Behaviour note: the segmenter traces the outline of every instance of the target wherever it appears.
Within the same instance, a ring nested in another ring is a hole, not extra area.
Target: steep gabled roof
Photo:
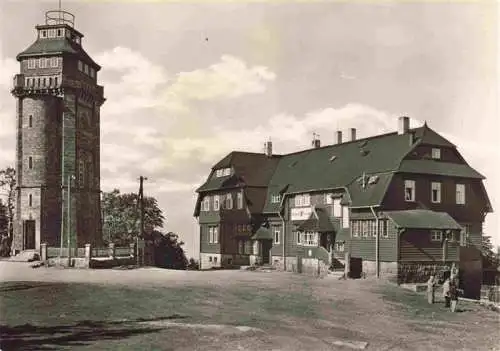
[[[264,212],[269,213],[277,212],[281,204],[271,203],[272,195],[277,194],[287,186],[287,194],[333,189],[344,189],[351,201],[351,206],[360,207],[380,205],[395,173],[401,172],[410,173],[439,174],[450,176],[469,178],[483,178],[480,174],[466,164],[458,164],[432,160],[405,160],[406,156],[417,146],[423,144],[455,148],[455,146],[424,124],[424,126],[410,130],[409,133],[399,134],[395,132],[324,147],[306,150],[282,156],[270,182]],[[410,142],[410,135],[413,135],[413,143]],[[365,182],[362,181],[365,174]]]
[[[38,39],[31,45],[26,49],[17,55],[17,60],[20,61],[24,57],[32,57],[41,55],[62,54],[68,54],[80,56],[83,59],[88,63],[93,64],[98,71],[101,68],[86,52],[81,45],[73,42],[67,38],[47,38],[43,39]]]
[[[197,189],[197,192],[216,190],[227,188],[233,188],[237,186],[242,185],[253,187],[267,187],[270,179],[281,156],[277,155],[269,157],[264,154],[252,153],[247,152],[233,151],[212,167],[212,171],[209,177],[205,183]],[[234,171],[231,176],[220,177],[216,177],[214,170],[231,167]]]

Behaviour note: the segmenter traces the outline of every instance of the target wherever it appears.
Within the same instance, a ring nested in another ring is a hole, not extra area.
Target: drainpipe
[[[284,271],[286,271],[286,234],[284,217],[281,214],[281,210],[285,201],[284,202],[286,194],[283,194],[280,205],[280,210],[279,208],[278,214],[281,220],[282,224],[282,231],[283,235],[282,246],[283,266]]]
[[[374,206],[370,206],[370,208],[376,220],[376,275],[378,279],[380,275],[379,258],[379,235],[380,237],[379,228],[379,218],[374,210]]]

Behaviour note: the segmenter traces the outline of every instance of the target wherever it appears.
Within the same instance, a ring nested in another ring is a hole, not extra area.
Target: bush
[[[187,268],[189,270],[199,270],[199,262],[194,259],[195,258],[190,258],[188,263]]]

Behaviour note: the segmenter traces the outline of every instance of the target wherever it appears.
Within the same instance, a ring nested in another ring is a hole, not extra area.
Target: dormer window
[[[308,194],[298,194],[300,195],[296,195],[294,201],[295,199],[295,206],[297,207],[301,207],[310,206],[310,195]]]
[[[432,152],[431,155],[432,159],[440,159],[441,157],[441,153],[439,148],[432,148]]]
[[[281,197],[278,193],[277,195],[272,195],[271,200],[272,203],[280,203],[281,199]]]
[[[231,173],[231,168],[224,168],[216,170],[216,177],[220,177],[229,176]]]

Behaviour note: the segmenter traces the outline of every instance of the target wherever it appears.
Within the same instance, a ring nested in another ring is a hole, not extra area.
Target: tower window
[[[28,158],[28,168],[31,169],[33,168],[33,160],[31,156]]]
[[[58,77],[54,77],[54,84],[57,88],[58,86]]]
[[[46,30],[42,30],[40,33],[40,34],[42,38],[46,38],[47,36],[47,31]]]
[[[32,207],[32,194],[29,194],[29,207]]]
[[[64,32],[63,31],[62,29],[57,29],[57,37],[62,37]]]
[[[31,115],[29,115],[28,120],[28,124],[30,128],[32,127],[33,123],[33,116]]]
[[[56,30],[54,29],[49,29],[48,32],[48,37],[51,38],[55,37],[56,35]]]

